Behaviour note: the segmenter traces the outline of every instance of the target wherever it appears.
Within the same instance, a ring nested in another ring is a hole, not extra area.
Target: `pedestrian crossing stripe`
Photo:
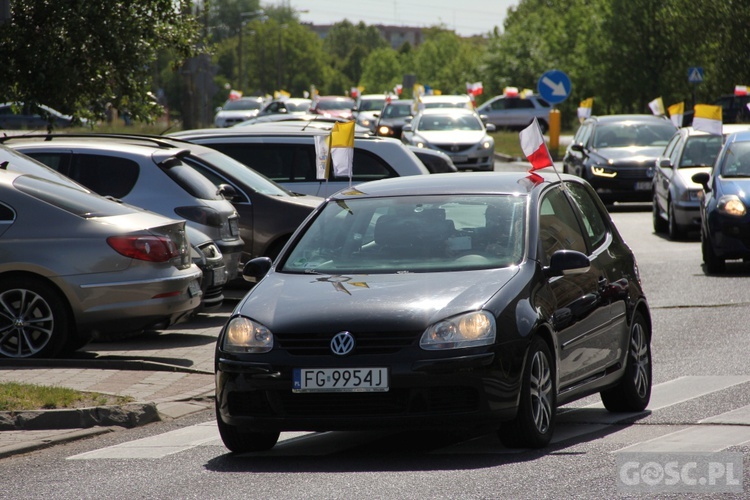
[[[610,429],[618,422],[660,410],[750,381],[750,376],[686,376],[653,386],[650,406],[643,413],[610,413],[599,403],[573,408],[564,407],[559,410],[553,443],[560,443],[570,439]],[[672,452],[687,451],[692,452],[717,451],[750,442],[750,405],[701,420],[696,424],[689,424],[674,433],[674,426],[663,426],[663,435],[621,448],[613,452]],[[126,459],[157,459],[200,446],[216,446],[224,449],[214,420],[168,432],[71,456],[69,460]],[[273,449],[254,456],[325,456],[379,440],[390,433],[386,431],[341,433],[284,432]],[[513,454],[525,451],[503,447],[492,433],[492,437],[482,436],[432,451],[433,454],[455,454],[470,453]],[[608,440],[620,433],[631,438],[631,426],[625,426],[621,429],[607,435]]]

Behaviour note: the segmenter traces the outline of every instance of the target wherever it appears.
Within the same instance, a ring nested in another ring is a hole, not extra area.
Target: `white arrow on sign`
[[[567,92],[563,83],[564,82],[555,82],[545,75],[542,79],[543,83],[552,89],[552,95],[561,96],[566,96]]]

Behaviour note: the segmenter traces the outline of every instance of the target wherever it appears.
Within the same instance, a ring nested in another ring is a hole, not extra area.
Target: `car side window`
[[[393,177],[397,177],[394,171],[380,158],[367,151],[361,149],[355,148],[353,156],[353,173],[352,178],[353,182],[364,182]],[[348,177],[332,177],[331,180],[342,181],[348,181]]]
[[[1,203],[0,204],[0,224],[5,224],[13,222],[15,219],[15,212],[9,207]]]
[[[315,170],[314,159],[311,155],[312,147],[296,144],[253,144],[219,143],[210,146],[231,157],[277,182],[289,182],[309,180],[315,180]]]
[[[582,185],[575,183],[565,183],[573,201],[579,212],[589,242],[592,250],[601,246],[606,240],[609,228],[597,204],[588,190]]]
[[[672,164],[675,165],[677,159],[676,150],[682,148],[677,148],[677,146],[681,141],[681,134],[675,134],[667,145],[663,153],[663,156],[669,158]]]
[[[111,196],[115,198],[121,198],[129,194],[136,182],[139,174],[139,165],[135,162],[128,159],[109,156],[90,154],[75,154],[72,158],[69,171],[67,175],[102,196]]]
[[[555,251],[563,249],[579,251],[586,254],[586,245],[574,212],[563,191],[559,188],[554,188],[546,193],[540,203],[539,230],[539,237],[543,254],[546,259],[545,264],[549,264],[551,256]]]

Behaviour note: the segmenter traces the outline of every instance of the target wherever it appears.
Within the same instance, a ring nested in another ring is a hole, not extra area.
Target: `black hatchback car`
[[[652,181],[656,161],[677,129],[668,119],[652,115],[614,115],[590,117],[583,122],[566,150],[563,160],[563,171],[582,177],[589,182],[605,203],[610,204],[617,201],[626,202],[647,202],[652,200]]]
[[[597,392],[609,411],[642,411],[649,402],[651,387],[651,319],[634,256],[608,217],[605,207],[587,183],[574,176],[530,176],[524,173],[460,173],[374,181],[342,191],[326,200],[298,230],[274,263],[263,257],[250,261],[243,271],[247,279],[261,279],[238,304],[220,333],[216,353],[216,407],[219,432],[226,446],[234,452],[258,451],[274,447],[281,431],[391,428],[453,429],[486,425],[499,426],[499,436],[507,446],[542,447],[550,443],[558,406]]]

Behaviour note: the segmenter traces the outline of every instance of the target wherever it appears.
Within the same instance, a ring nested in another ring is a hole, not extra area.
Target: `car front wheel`
[[[217,407],[216,412],[216,418],[220,436],[226,448],[235,453],[257,452],[270,450],[277,443],[280,433],[271,431],[265,432],[257,431],[243,432],[236,426],[224,423]]]
[[[543,448],[550,442],[554,428],[556,409],[556,389],[549,346],[541,339],[537,337],[532,340],[527,363],[523,370],[520,402],[517,415],[513,420],[503,423],[498,433],[501,442],[506,446],[513,448],[523,447],[534,448]]]
[[[69,315],[62,296],[50,285],[34,278],[21,278],[9,279],[0,280],[0,356],[8,358],[52,358],[59,354],[68,339],[70,324]]]
[[[654,195],[652,205],[652,210],[653,226],[654,232],[658,234],[664,233],[668,230],[667,223],[661,216],[658,203],[656,195]]]
[[[681,239],[684,235],[683,229],[679,225],[676,220],[674,206],[671,202],[668,207],[668,235],[671,240],[677,240]]]
[[[625,371],[623,377],[615,387],[601,392],[601,398],[605,408],[611,412],[638,412],[645,409],[650,399],[652,378],[650,342],[647,323],[641,312],[636,312],[630,330],[630,340]]]

